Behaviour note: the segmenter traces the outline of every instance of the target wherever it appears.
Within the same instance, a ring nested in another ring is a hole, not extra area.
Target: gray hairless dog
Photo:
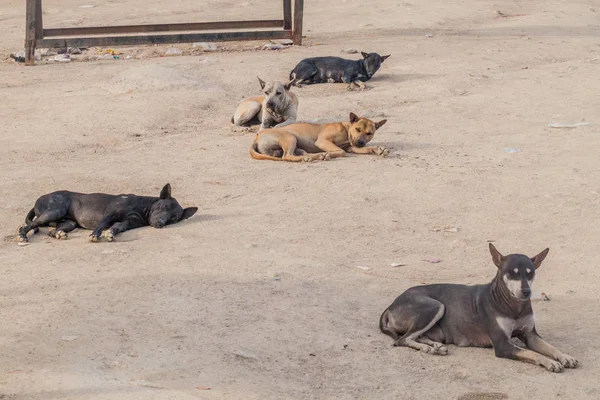
[[[407,346],[427,353],[444,355],[448,353],[445,344],[455,344],[459,346],[488,347],[492,346],[497,357],[514,359],[543,366],[551,372],[561,372],[565,368],[575,368],[579,365],[577,360],[563,353],[542,339],[537,333],[530,299],[531,295],[531,286],[535,273],[548,253],[549,248],[532,258],[519,254],[511,254],[503,257],[490,242],[489,246],[493,261],[498,269],[495,278],[489,284],[472,286],[452,284],[438,284],[414,287],[407,290],[396,299],[383,313],[380,319],[380,330],[394,339],[394,346]],[[514,337],[520,339],[529,349],[517,346],[510,341]]]

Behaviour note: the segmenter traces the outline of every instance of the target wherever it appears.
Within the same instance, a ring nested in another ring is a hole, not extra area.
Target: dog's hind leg
[[[52,210],[46,211],[42,213],[34,220],[29,224],[20,228],[18,236],[20,242],[28,242],[27,234],[30,230],[34,230],[39,227],[46,226],[50,223],[58,221],[62,219],[66,216],[66,210],[59,209],[57,210]]]
[[[313,63],[309,62],[300,62],[294,69],[291,73],[289,77],[293,80],[296,87],[300,87],[301,84],[306,83],[311,83],[312,79],[318,72],[318,68]]]
[[[443,355],[447,354],[447,349],[443,346],[438,346],[430,345],[427,339],[419,340],[421,336],[429,330],[443,317],[445,310],[444,305],[438,301],[429,297],[423,296],[411,296],[408,300],[410,304],[405,301],[392,306],[389,310],[387,328],[399,334],[403,332],[403,336],[394,341],[394,346],[405,346],[431,354],[438,354]]]
[[[53,229],[48,232],[48,235],[57,239],[61,239],[62,240],[67,239],[67,233],[72,231],[77,228],[77,223],[71,220],[67,220],[61,222],[56,225],[55,229]]]

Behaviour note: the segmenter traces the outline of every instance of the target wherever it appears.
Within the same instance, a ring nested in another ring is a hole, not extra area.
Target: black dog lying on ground
[[[65,191],[57,191],[40,197],[26,217],[26,225],[19,229],[19,241],[28,242],[27,233],[32,229],[36,234],[41,226],[56,226],[47,234],[58,239],[67,239],[67,233],[78,227],[93,230],[89,240],[95,242],[99,241],[103,231],[108,230],[103,234],[107,241],[112,241],[116,234],[132,229],[149,225],[156,228],[161,228],[188,218],[195,214],[198,208],[194,207],[183,209],[175,198],[171,197],[171,184],[166,184],[162,189],[159,197],[151,197],[128,194],[113,195],[98,193],[87,194]]]
[[[359,60],[350,60],[337,57],[317,57],[304,59],[290,72],[290,80],[295,80],[295,85],[298,86],[303,83],[307,84],[324,83],[346,83],[348,90],[352,90],[356,85],[364,90],[364,82],[368,81],[377,72],[381,65],[390,55],[382,56],[376,53],[367,53],[361,52],[363,59]]]

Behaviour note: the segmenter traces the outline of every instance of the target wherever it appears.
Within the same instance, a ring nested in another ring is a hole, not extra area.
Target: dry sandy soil
[[[159,58],[166,48],[125,48],[121,60],[43,64],[28,69],[6,58],[0,65],[0,167],[1,171],[0,242],[0,399],[436,399],[600,399],[600,302],[598,256],[600,207],[599,162],[600,144],[600,5],[597,0],[479,2],[474,0],[413,2],[349,0],[306,3],[306,45],[276,52],[255,51],[256,43],[218,44],[227,51]],[[485,283],[496,273],[486,247],[492,239],[502,252],[536,253],[548,246],[552,251],[538,274],[534,291],[549,293],[551,302],[534,301],[538,331],[550,342],[580,360],[581,368],[554,375],[537,366],[495,358],[492,350],[451,347],[448,357],[435,357],[404,348],[391,348],[391,339],[378,331],[378,316],[403,289],[425,282]],[[389,120],[373,141],[392,149],[389,158],[358,156],[307,165],[252,160],[247,153],[253,135],[230,135],[226,124],[238,100],[258,92],[257,77],[283,80],[298,61],[306,56],[335,55],[348,48],[391,54],[365,92],[346,92],[342,85],[319,85],[295,90],[300,100],[299,119],[346,117],[349,112]],[[155,195],[167,181],[182,204],[201,208],[194,218],[162,230],[145,228],[123,233],[115,243],[88,244],[86,231],[77,231],[61,242],[39,233],[26,248],[17,246],[13,236],[39,195],[59,189]],[[182,1],[174,5],[154,0],[53,0],[44,5],[46,27],[276,17],[282,5],[277,1]],[[23,46],[25,5],[15,0],[0,1],[1,57]],[[551,129],[547,123],[584,121],[591,124],[574,129]],[[440,226],[459,228],[457,233],[435,230]],[[439,265],[423,262],[424,258],[441,258]]]

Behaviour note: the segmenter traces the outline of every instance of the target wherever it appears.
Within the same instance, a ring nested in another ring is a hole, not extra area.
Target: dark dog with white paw
[[[535,273],[549,252],[548,248],[532,258],[519,254],[511,254],[503,257],[490,242],[489,246],[493,261],[498,269],[495,278],[489,284],[472,286],[452,284],[438,284],[414,287],[407,290],[396,299],[382,314],[380,320],[380,330],[394,339],[394,346],[406,346],[432,354],[446,355],[448,351],[445,344],[454,344],[464,347],[493,347],[497,357],[508,358],[544,366],[550,372],[561,372],[565,368],[576,368],[579,362],[572,357],[563,353],[542,339],[536,331],[531,302],[531,285],[534,279]],[[527,348],[519,347],[510,341],[514,336],[523,342]]]
[[[379,69],[381,65],[390,55],[382,56],[376,53],[367,53],[361,52],[363,59],[357,60],[350,60],[337,57],[315,57],[302,60],[290,73],[290,78],[297,87],[301,84],[332,83],[347,83],[347,90],[353,90],[357,85],[360,89],[364,89],[364,82],[368,81]]]
[[[27,233],[32,230],[37,234],[39,227],[50,226],[56,227],[49,231],[49,235],[58,239],[67,239],[67,233],[78,227],[93,230],[90,236],[90,241],[97,242],[103,234],[107,241],[112,241],[116,234],[132,229],[149,225],[156,228],[161,228],[188,218],[195,214],[198,208],[192,207],[183,209],[175,198],[171,197],[171,184],[166,184],[163,188],[159,197],[151,197],[128,194],[113,195],[100,193],[85,194],[67,191],[57,191],[40,197],[26,217],[26,225],[19,229],[19,241],[28,242]]]

